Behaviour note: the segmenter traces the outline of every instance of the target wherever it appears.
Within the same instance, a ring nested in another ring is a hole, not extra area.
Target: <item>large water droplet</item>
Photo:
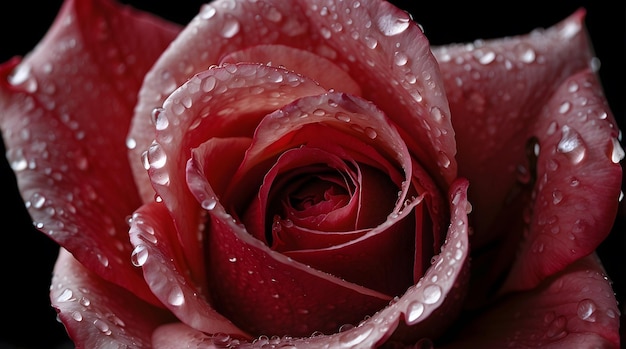
[[[240,24],[238,20],[234,18],[228,18],[224,23],[221,32],[222,37],[227,38],[231,38],[237,34],[239,32],[240,28]]]
[[[410,20],[407,16],[402,18],[396,17],[392,14],[385,14],[378,19],[377,24],[379,30],[386,36],[392,36],[400,34],[406,30],[409,26]]]
[[[557,151],[566,155],[574,164],[578,164],[584,159],[586,152],[586,147],[582,138],[576,130],[572,129],[565,124],[562,128],[562,136],[557,146]]]
[[[408,325],[413,325],[420,317],[423,313],[425,308],[423,304],[421,302],[415,301],[409,304],[407,308],[406,319]]]
[[[597,309],[597,305],[593,300],[589,299],[584,299],[578,303],[578,307],[577,312],[579,318],[586,321],[591,322],[596,322],[595,312]]]
[[[423,291],[423,302],[426,304],[433,304],[439,301],[440,298],[442,294],[442,290],[440,286],[435,284],[431,284],[431,285],[426,286]]]
[[[369,323],[362,324],[363,325],[347,331],[343,332],[340,336],[339,340],[341,344],[347,347],[352,347],[356,346],[361,343],[370,336],[374,329],[374,325]]]
[[[165,153],[161,147],[158,143],[152,143],[148,150],[147,157],[149,164],[151,168],[159,169],[164,167],[167,161],[167,157]]]
[[[177,306],[181,306],[185,301],[184,295],[182,290],[178,285],[174,285],[170,291],[168,295],[168,302],[170,305]]]
[[[148,256],[148,250],[146,246],[141,244],[135,247],[131,254],[131,260],[132,264],[138,267],[140,267],[144,265],[147,260]]]
[[[617,164],[618,163],[625,158],[625,153],[619,142],[617,138],[611,138],[611,153],[610,157],[612,162]]]

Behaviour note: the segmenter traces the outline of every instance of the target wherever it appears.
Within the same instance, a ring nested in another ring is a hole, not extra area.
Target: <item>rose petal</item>
[[[611,285],[597,256],[591,255],[574,263],[558,273],[546,279],[535,289],[514,295],[493,306],[488,312],[468,322],[457,339],[452,343],[442,347],[448,349],[474,347],[522,347],[567,348],[589,347],[596,348],[619,348],[620,342],[618,331],[620,314]]]
[[[185,260],[182,256],[180,247],[176,242],[175,227],[164,204],[153,202],[142,206],[133,215],[129,234],[134,248],[132,255],[134,265],[141,267],[147,284],[156,296],[179,320],[196,329],[209,333],[226,333],[239,337],[247,338],[248,336],[212,308],[202,291],[195,286],[188,273],[180,272],[182,270],[189,270]]]
[[[47,34],[35,49],[20,63],[18,57],[0,66],[0,122],[9,160],[16,174],[19,187],[35,225],[68,250],[82,263],[102,277],[131,290],[144,299],[157,303],[128,259],[131,248],[128,239],[125,219],[140,202],[129,166],[125,161],[127,150],[124,145],[127,129],[143,75],[161,51],[178,31],[178,27],[150,15],[106,1],[67,1]]]
[[[610,162],[616,129],[603,97],[585,96],[600,91],[600,85],[590,88],[581,85],[576,97],[569,92],[565,79],[588,67],[593,55],[584,27],[584,10],[579,10],[563,21],[547,29],[538,30],[528,35],[481,41],[473,45],[452,45],[433,49],[439,61],[446,85],[459,145],[459,167],[472,184],[470,195],[474,207],[473,222],[474,267],[478,274],[486,273],[485,279],[476,279],[477,290],[471,293],[484,299],[484,285],[493,285],[496,279],[503,279],[515,256],[514,252],[527,222],[532,219],[535,225],[543,225],[540,241],[535,241],[535,233],[524,249],[523,257],[517,258],[522,269],[512,273],[509,286],[515,288],[533,287],[541,278],[560,269],[568,263],[592,251],[607,234],[606,225],[613,221],[612,211],[618,192],[606,192],[619,175],[620,167]],[[570,212],[549,210],[542,214],[544,202],[551,207],[553,189],[558,189],[555,200],[559,201],[560,193],[574,201],[574,191],[600,197],[588,202],[601,203],[597,210],[606,210],[604,215],[583,219],[587,222],[602,222],[597,232],[577,236],[578,241],[567,241],[567,230],[574,228]],[[567,123],[569,129],[583,135],[581,128],[585,123],[585,143],[597,144],[597,149],[588,152],[583,166],[570,166],[561,159],[551,159],[547,154],[553,154],[562,134],[561,127]],[[535,217],[531,217],[528,204],[532,197],[533,178],[544,181],[544,173],[554,181],[562,177],[561,183],[545,190],[541,200],[536,200]],[[564,182],[580,176],[581,171],[593,168],[590,173],[597,173],[594,187],[588,182],[584,191]],[[533,139],[537,140],[542,167],[535,169],[535,160]],[[588,97],[594,99],[593,110],[586,111],[579,103]],[[560,107],[572,118],[560,119]],[[561,230],[553,240],[548,229]],[[556,247],[558,259],[546,251]],[[563,215],[564,221],[555,223],[553,218]],[[547,103],[551,103],[552,114],[545,110]],[[572,128],[571,122],[581,125]],[[532,253],[532,249],[546,253]],[[573,115],[579,111],[586,115]]]
[[[476,233],[473,237],[473,247],[479,248],[494,239],[499,231],[492,229],[492,222],[501,210],[509,192],[517,183],[516,167],[526,163],[525,146],[531,135],[528,130],[548,98],[566,77],[587,66],[592,57],[583,25],[583,12],[577,12],[562,22],[546,30],[537,31],[528,35],[481,41],[477,44],[458,44],[432,48],[439,62],[449,101],[459,150],[458,156],[460,175],[469,179],[472,184],[470,195],[474,207],[473,228]]]
[[[616,215],[622,172],[619,162],[624,154],[617,139],[618,129],[601,91],[601,86],[594,72],[587,70],[573,76],[563,82],[540,113],[533,128],[541,147],[537,161],[538,182],[535,191],[529,230],[504,286],[505,290],[534,287],[541,279],[562,269],[571,262],[594,251],[610,232]]]
[[[153,137],[152,128],[148,120],[155,105],[160,105],[171,92],[194,74],[218,63],[225,54],[256,45],[277,44],[310,51],[324,57],[346,71],[361,87],[365,98],[373,101],[400,125],[411,150],[444,188],[456,177],[455,142],[446,99],[436,62],[430,51],[428,42],[417,25],[409,19],[408,14],[385,1],[369,0],[354,6],[341,2],[330,8],[321,1],[285,1],[246,2],[229,3],[218,1],[206,5],[163,54],[147,76],[139,96],[139,100],[130,133],[137,144],[134,157],[138,157],[151,144]],[[137,183],[148,180],[142,167],[132,163]],[[152,195],[145,195],[143,200],[152,200]]]
[[[167,99],[162,109],[158,109],[155,126],[156,130],[156,140],[145,154],[147,168],[155,190],[168,208],[176,225],[178,240],[182,247],[192,279],[201,287],[205,288],[202,284],[206,281],[203,245],[198,239],[198,227],[203,221],[200,207],[191,194],[186,184],[185,165],[191,154],[191,150],[212,137],[251,137],[258,120],[279,105],[284,105],[299,97],[322,93],[323,89],[313,81],[286,70],[257,64],[241,64],[213,68],[197,75],[179,88]]]
[[[151,348],[151,334],[154,329],[165,323],[173,321],[172,315],[160,308],[155,307],[143,301],[130,292],[116,285],[106,282],[79,263],[67,250],[61,249],[54,270],[50,295],[51,301],[72,340],[81,347],[89,348],[116,347]]]

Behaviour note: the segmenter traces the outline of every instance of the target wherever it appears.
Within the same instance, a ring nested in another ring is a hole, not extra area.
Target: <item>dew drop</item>
[[[572,129],[566,125],[564,125],[561,130],[562,130],[562,136],[557,146],[557,151],[566,155],[574,164],[578,164],[584,159],[586,151],[586,147],[582,138],[578,132]]]
[[[431,285],[426,286],[423,291],[423,302],[426,304],[433,304],[440,300],[442,294],[442,290],[440,286],[435,284],[431,284]]]
[[[373,140],[374,139],[377,137],[377,133],[374,129],[370,127],[366,127],[364,131],[367,137]]]
[[[212,210],[216,207],[217,201],[216,199],[212,197],[213,198],[208,198],[203,200],[201,203],[201,207],[206,210]]]
[[[398,66],[402,66],[406,65],[408,61],[408,57],[405,53],[401,52],[397,51],[399,52],[395,52],[394,57],[394,64],[396,64]]]
[[[71,316],[72,316],[73,319],[78,322],[82,321],[83,317],[83,315],[78,311],[74,311]]]
[[[185,300],[184,295],[182,290],[179,285],[174,285],[170,291],[167,299],[168,303],[173,306],[180,306],[184,304]]]
[[[525,63],[530,63],[534,62],[536,58],[536,54],[533,48],[529,46],[526,44],[521,44],[516,47],[516,51],[520,60],[521,61]]]
[[[595,311],[597,310],[597,306],[593,300],[589,299],[584,299],[578,303],[577,313],[579,318],[585,321],[592,322],[596,322]]]
[[[69,289],[66,288],[57,298],[57,301],[60,302],[65,302],[69,301],[73,299],[73,292]]]
[[[374,330],[374,325],[369,323],[365,324],[350,330],[341,333],[339,339],[341,344],[347,347],[352,347],[356,346],[361,343],[371,335]]]
[[[158,143],[152,143],[148,150],[147,157],[149,164],[151,168],[159,169],[164,167],[167,161],[167,157],[165,153]]]
[[[560,106],[558,110],[560,114],[566,114],[571,108],[571,103],[567,101],[564,101]]]
[[[377,24],[379,30],[386,36],[392,36],[400,34],[408,28],[411,20],[407,17],[398,18],[391,14],[385,14],[378,19]]]
[[[367,47],[371,49],[375,49],[378,45],[378,43],[377,39],[371,36],[366,35],[364,38],[364,41]]]
[[[228,18],[224,23],[221,32],[222,37],[227,38],[231,38],[237,34],[239,32],[240,28],[240,24],[238,20],[234,18]]]
[[[417,301],[413,301],[408,305],[407,310],[407,324],[410,325],[414,324],[416,320],[420,318],[420,317],[423,313],[425,308],[423,304],[422,303]]]
[[[99,319],[95,319],[93,323],[96,328],[106,335],[110,335],[112,332],[109,326],[105,321]]]
[[[617,138],[611,138],[611,155],[610,157],[612,162],[617,164],[618,163],[624,159],[625,155],[625,153],[619,142]]]
[[[134,249],[131,254],[131,261],[134,266],[140,267],[144,265],[147,260],[149,254],[146,246],[142,244],[138,244]]]
[[[557,205],[558,204],[563,200],[563,193],[557,189],[555,189],[552,194],[553,202],[553,204]]]

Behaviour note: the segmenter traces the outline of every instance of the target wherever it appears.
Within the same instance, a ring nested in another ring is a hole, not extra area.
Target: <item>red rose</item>
[[[370,348],[385,346],[485,347],[563,345],[619,346],[619,312],[612,288],[594,251],[610,231],[617,210],[624,154],[618,139],[619,130],[598,82],[582,9],[552,27],[523,36],[432,48],[418,25],[405,12],[384,1],[218,1],[205,5],[185,28],[108,0],[67,1],[47,36],[29,56],[0,65],[0,123],[9,158],[34,225],[62,246],[52,279],[51,300],[76,347],[219,347]]]

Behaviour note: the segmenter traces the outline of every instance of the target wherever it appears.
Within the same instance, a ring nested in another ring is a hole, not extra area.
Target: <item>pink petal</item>
[[[186,183],[185,165],[191,154],[191,150],[212,137],[251,137],[259,120],[278,106],[286,104],[299,97],[321,93],[325,91],[315,82],[285,70],[257,64],[239,64],[212,68],[195,76],[173,93],[155,115],[156,139],[146,152],[144,158],[155,190],[168,208],[176,225],[178,240],[182,247],[192,279],[200,286],[206,280],[203,244],[198,242],[198,227],[203,221],[201,214],[202,209],[190,193]]]
[[[196,329],[209,333],[228,333],[235,336],[247,338],[248,336],[211,307],[205,293],[191,280],[188,273],[180,271],[189,270],[185,260],[182,256],[180,247],[176,242],[175,227],[164,204],[153,202],[143,206],[134,213],[131,221],[130,236],[134,249],[132,253],[133,264],[142,268],[144,278],[150,289],[156,296],[179,320]]]
[[[496,304],[483,315],[468,321],[458,338],[448,345],[442,347],[447,349],[475,347],[530,347],[553,348],[620,348],[620,339],[618,331],[620,314],[611,285],[606,276],[598,258],[593,254],[574,263],[563,270],[546,279],[535,289],[513,295]]]
[[[617,139],[618,131],[615,122],[602,93],[601,86],[595,74],[587,70],[575,75],[564,81],[544,107],[532,127],[541,147],[537,161],[538,182],[535,189],[529,231],[525,237],[504,289],[516,289],[533,287],[545,277],[559,271],[572,262],[594,251],[609,234],[617,212],[622,176],[622,170],[619,162],[624,155]]]
[[[477,291],[472,293],[484,298],[486,292],[480,287],[487,285],[493,289],[495,279],[503,277],[515,258],[514,252],[528,222],[533,221],[531,237],[524,245],[508,288],[527,288],[576,259],[591,252],[608,233],[609,223],[613,221],[619,186],[616,181],[620,174],[619,166],[609,159],[617,144],[614,120],[602,96],[597,96],[601,89],[595,78],[578,76],[579,90],[568,92],[571,85],[565,81],[581,71],[587,70],[593,55],[584,27],[584,10],[580,10],[556,25],[527,35],[484,41],[471,45],[456,45],[434,48],[446,85],[459,147],[459,174],[471,180],[470,197],[474,207],[473,224],[474,268],[487,275],[485,279],[476,280]],[[580,134],[588,150],[580,166],[571,166],[566,154],[556,151],[565,124],[572,140]],[[600,203],[584,215],[574,202],[579,193],[586,197],[584,202]],[[539,142],[539,166],[534,170],[533,137]],[[583,214],[579,225],[575,227],[572,212]],[[579,187],[571,186],[579,177],[590,178]],[[589,98],[589,108],[580,104]],[[568,231],[575,231],[573,241]],[[545,189],[546,179],[551,182]]]
[[[128,258],[131,248],[127,235],[126,217],[139,205],[140,201],[126,157],[125,138],[139,86],[145,73],[161,51],[178,31],[178,27],[146,14],[106,1],[75,1],[67,0],[45,38],[22,62],[16,58],[0,66],[0,122],[9,160],[16,174],[20,190],[36,226],[72,253],[82,263],[102,277],[131,290],[147,301],[157,302],[145,286],[140,275],[132,266]]]
[[[584,13],[578,12],[561,23],[546,30],[527,35],[482,41],[478,44],[459,44],[432,48],[439,62],[449,101],[459,150],[458,156],[460,175],[471,181],[470,196],[474,207],[473,226],[476,233],[472,240],[477,249],[494,238],[495,230],[491,229],[491,223],[499,213],[510,192],[517,184],[516,170],[518,166],[526,163],[525,148],[534,119],[555,89],[570,75],[581,69],[587,67],[592,56],[582,22]]]
[[[155,307],[143,301],[130,292],[115,285],[105,281],[79,263],[67,250],[61,249],[54,270],[50,295],[51,301],[67,331],[74,343],[79,348],[121,347],[144,348],[151,348],[151,333],[159,326],[173,320],[172,315],[160,308]]]
[[[134,158],[138,157],[151,144],[153,137],[150,115],[155,105],[160,105],[171,92],[195,74],[218,62],[228,53],[263,44],[275,44],[306,50],[324,57],[346,71],[360,86],[366,99],[373,101],[401,126],[403,135],[411,150],[437,178],[437,182],[446,187],[456,176],[455,141],[446,99],[436,62],[430,51],[428,42],[417,25],[409,19],[408,14],[385,1],[373,0],[361,1],[357,7],[341,2],[332,8],[326,6],[322,1],[268,1],[251,3],[241,2],[230,8],[226,2],[218,1],[206,5],[164,53],[147,76],[141,91],[130,134],[137,143]],[[148,181],[142,168],[136,164],[135,174],[138,182]],[[152,195],[146,195],[143,200],[152,200]]]

